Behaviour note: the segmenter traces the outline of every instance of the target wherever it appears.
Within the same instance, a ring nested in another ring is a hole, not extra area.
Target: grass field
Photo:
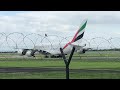
[[[120,52],[118,51],[90,51],[92,52],[87,52],[84,54],[80,54],[82,55],[75,54],[71,62],[70,67],[70,79],[120,79]],[[11,58],[11,55],[9,54],[1,54],[0,57],[3,57],[1,58],[0,59],[0,68],[7,67],[22,67],[43,68],[63,68],[64,70],[62,71],[57,71],[35,72],[26,72],[8,73],[0,73],[0,79],[65,79],[65,66],[64,61],[61,59],[51,59],[47,58],[49,59],[42,58],[44,57],[39,55],[38,54],[37,59],[25,58],[27,59],[15,58]],[[3,58],[4,55],[7,58]],[[75,70],[77,71],[72,71]]]

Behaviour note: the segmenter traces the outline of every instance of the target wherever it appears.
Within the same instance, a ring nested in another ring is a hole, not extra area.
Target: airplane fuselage
[[[65,44],[61,45],[49,45],[39,46],[35,46],[34,49],[37,49],[39,51],[47,51],[52,55],[61,55],[60,48],[64,48],[63,47]],[[65,54],[69,54],[71,51],[73,46],[69,45],[64,49],[63,50]]]

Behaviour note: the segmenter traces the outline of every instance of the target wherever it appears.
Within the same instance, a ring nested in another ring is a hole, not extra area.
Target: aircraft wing
[[[82,48],[86,46],[86,44],[80,46],[80,45],[73,43],[75,44],[70,44],[76,48],[76,50],[84,49],[86,51],[93,49],[91,48]]]
[[[72,45],[72,46],[81,48],[86,46],[86,44],[82,45],[77,44],[79,43],[74,42],[74,43],[69,44]]]

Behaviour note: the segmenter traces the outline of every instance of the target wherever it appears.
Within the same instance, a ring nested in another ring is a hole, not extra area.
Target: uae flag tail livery
[[[85,29],[87,22],[87,20],[84,20],[81,25],[79,29],[74,36],[71,42],[67,43],[63,48],[64,49],[70,44],[71,44],[81,39],[82,39],[83,35],[84,35]]]

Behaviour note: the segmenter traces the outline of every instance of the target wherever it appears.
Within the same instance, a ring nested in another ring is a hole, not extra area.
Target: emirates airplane
[[[53,49],[49,49],[51,48],[51,45],[37,46],[36,46],[32,49],[24,49],[26,48],[22,49],[18,49],[17,52],[18,54],[22,56],[23,55],[27,55],[29,57],[35,57],[36,54],[41,54],[45,55],[46,58],[50,57],[53,58],[61,57],[62,56],[60,50],[60,48],[62,48],[64,53],[66,54],[64,55],[70,54],[73,47],[75,47],[75,52],[81,53],[85,53],[89,48],[88,49],[82,48],[86,46],[86,44],[82,45],[78,45],[77,42],[81,40],[82,40],[82,39],[84,35],[85,29],[87,22],[87,20],[84,20],[81,25],[77,32],[75,34],[72,40],[69,42],[62,45],[57,46],[52,44]],[[47,36],[46,33],[45,36]],[[55,48],[56,47],[58,48]]]

